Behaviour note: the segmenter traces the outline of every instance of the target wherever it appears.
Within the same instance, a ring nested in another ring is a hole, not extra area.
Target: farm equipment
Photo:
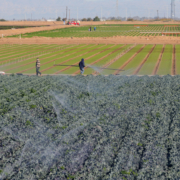
[[[70,21],[72,22],[68,22],[67,25],[80,25],[80,21]]]

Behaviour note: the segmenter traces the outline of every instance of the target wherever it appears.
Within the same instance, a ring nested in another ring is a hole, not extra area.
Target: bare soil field
[[[68,44],[66,45],[71,44],[180,44],[180,37],[176,37],[160,36],[151,36],[147,37],[141,36],[142,37],[134,36],[135,37],[129,36],[116,36],[114,37],[104,37],[106,38],[97,37],[75,38],[57,38],[43,37],[23,38],[24,39],[16,38],[1,38],[0,40],[0,44]]]

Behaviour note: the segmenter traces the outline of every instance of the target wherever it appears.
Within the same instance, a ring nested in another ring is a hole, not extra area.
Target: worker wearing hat
[[[85,73],[84,72],[85,63],[84,65],[84,61],[83,57],[79,63],[79,67],[81,71],[81,74]]]

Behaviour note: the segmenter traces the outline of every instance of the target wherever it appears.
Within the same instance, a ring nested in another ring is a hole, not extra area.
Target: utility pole
[[[101,22],[102,20],[102,6],[101,8]]]
[[[32,12],[31,14],[31,22],[32,20]]]
[[[69,22],[70,20],[70,8],[69,10]]]
[[[78,7],[77,9],[77,22],[78,20]]]
[[[67,15],[68,7],[66,7],[66,21],[67,19]]]
[[[159,19],[158,9],[157,12],[157,19]]]
[[[126,9],[126,22],[127,20],[127,7]]]
[[[118,0],[116,0],[116,16],[118,19]]]

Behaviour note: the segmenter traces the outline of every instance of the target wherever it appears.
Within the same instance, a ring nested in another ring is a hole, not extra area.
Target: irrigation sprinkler
[[[105,68],[98,67],[97,68],[101,69],[112,70],[116,70],[123,71],[125,70],[119,69]],[[53,66],[67,66],[76,67],[80,67],[77,65],[60,65],[56,64]],[[93,67],[86,66],[86,68],[91,68]]]

